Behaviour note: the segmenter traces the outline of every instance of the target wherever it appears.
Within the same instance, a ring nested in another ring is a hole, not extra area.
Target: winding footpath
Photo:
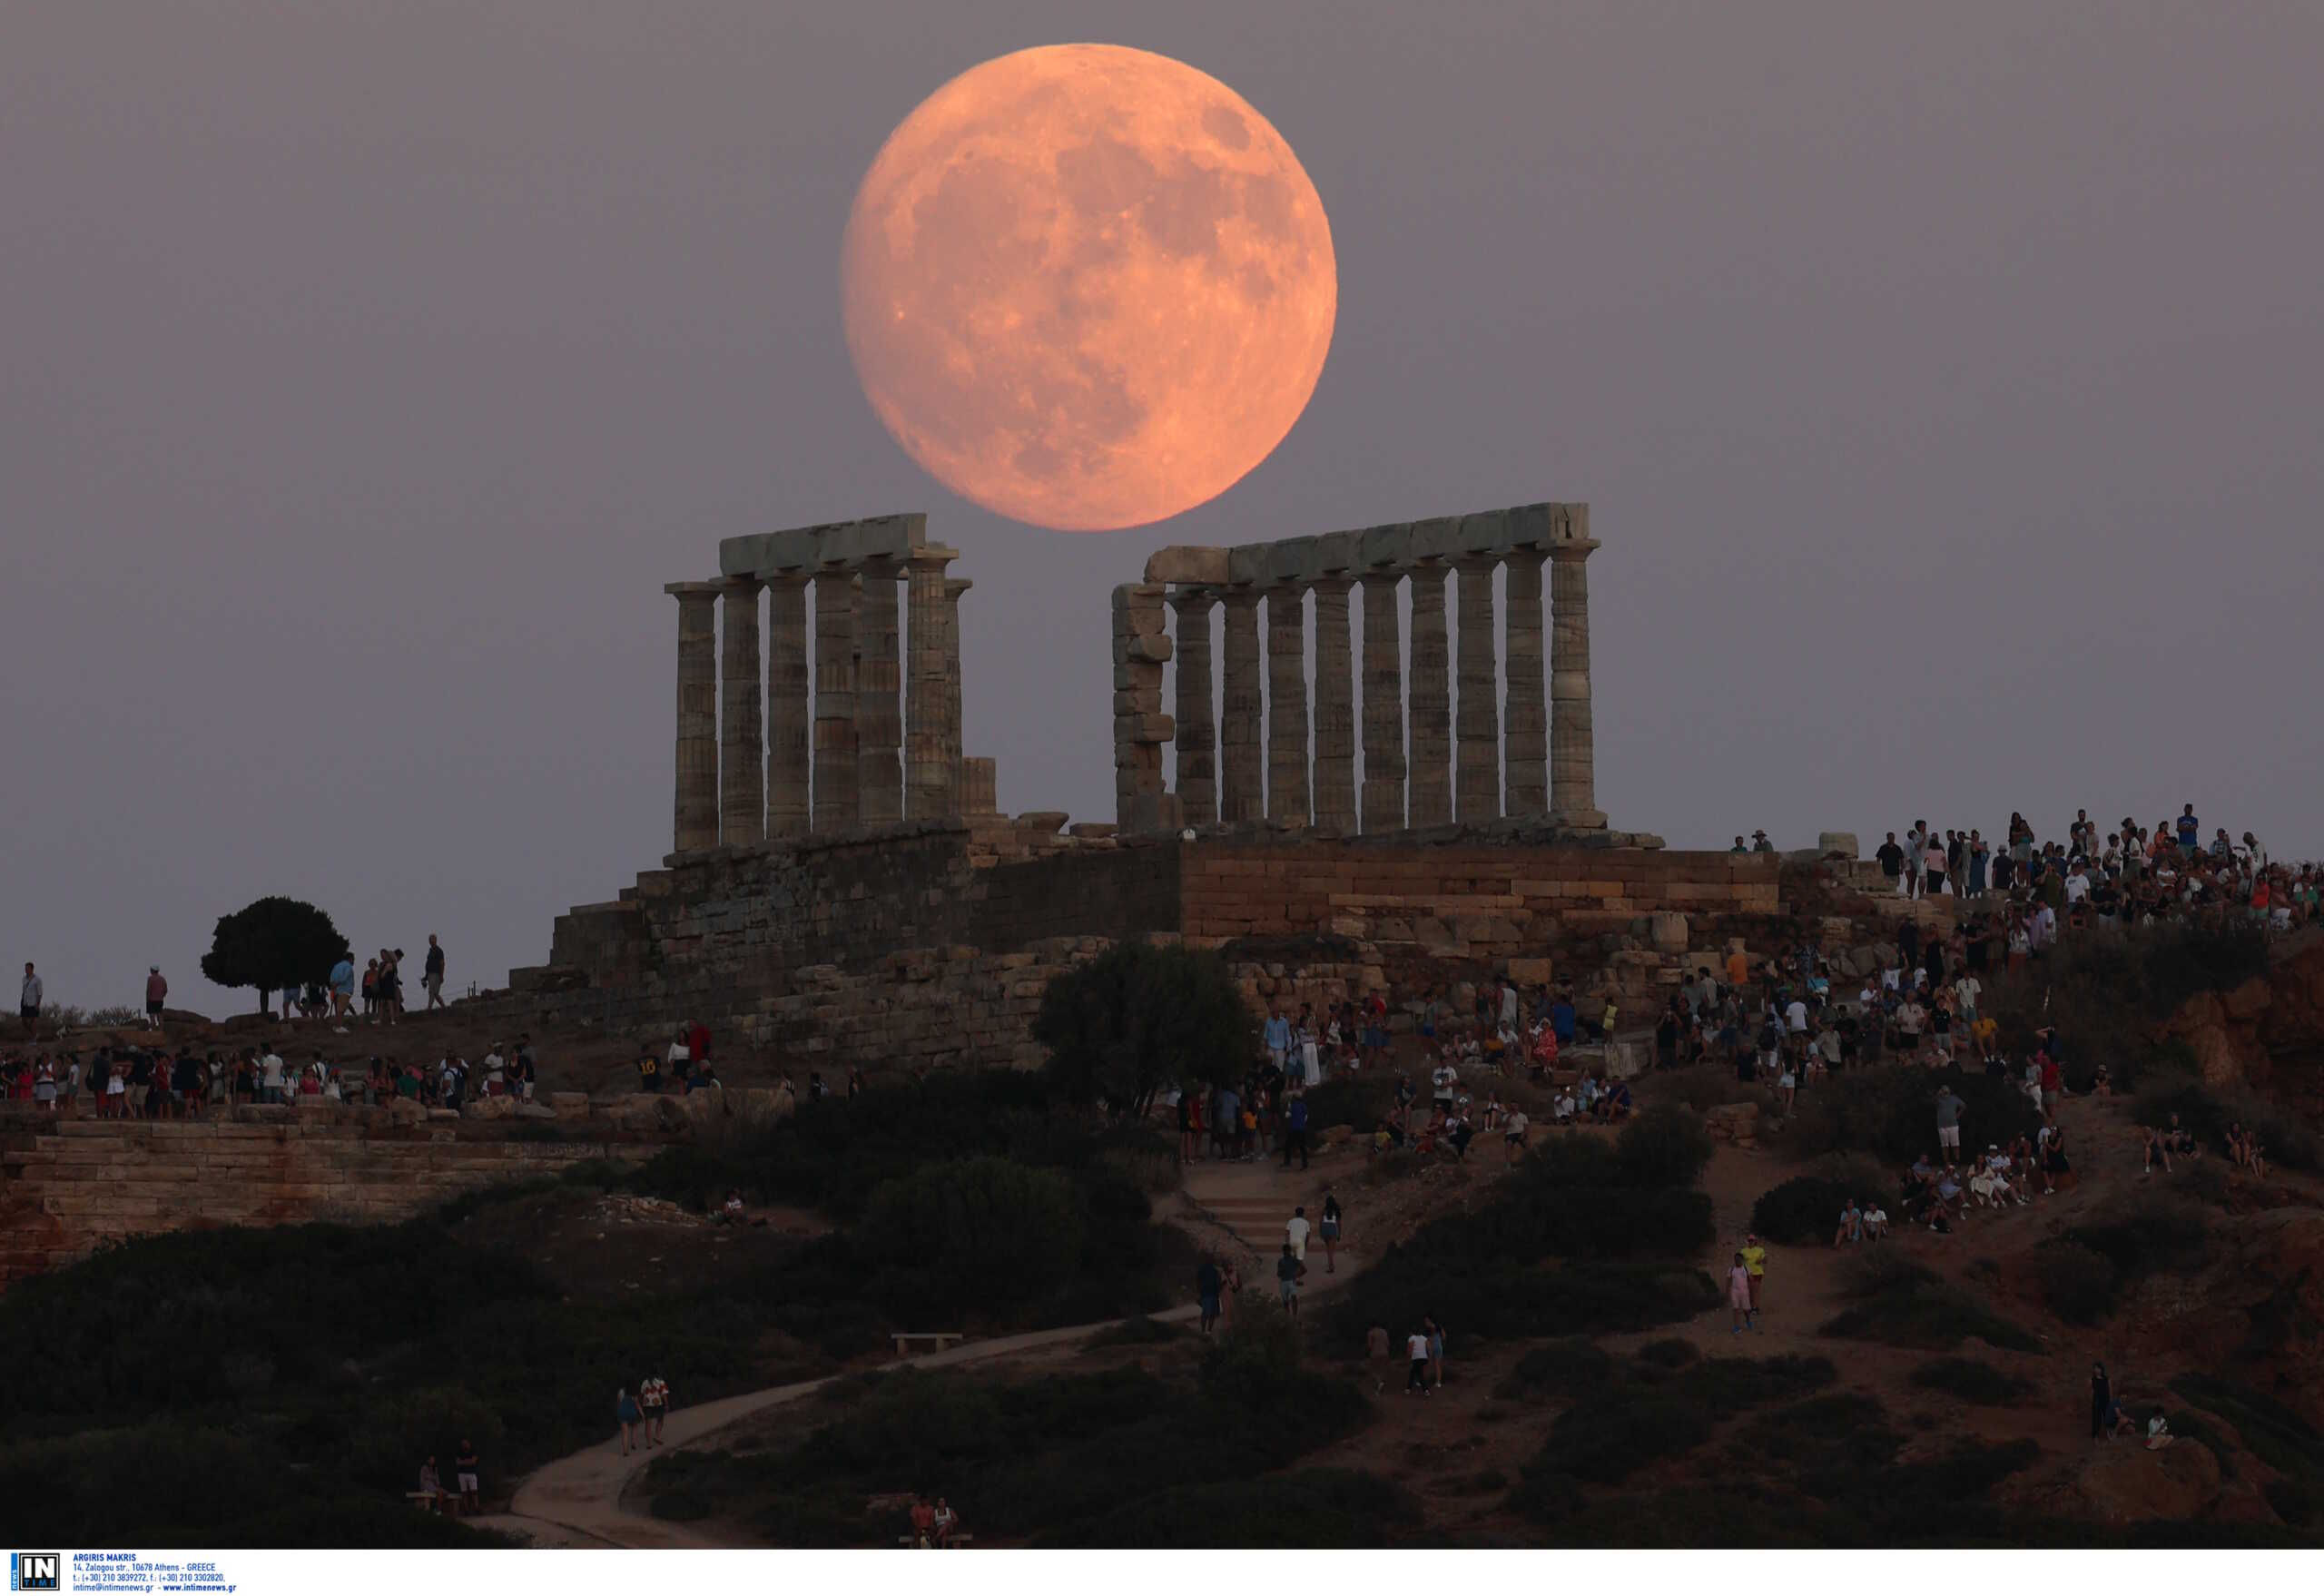
[[[811,1395],[845,1375],[834,1374],[672,1411],[664,1422],[664,1446],[623,1456],[615,1441],[603,1443],[538,1468],[518,1486],[507,1513],[481,1516],[470,1521],[478,1528],[519,1537],[535,1549],[605,1547],[660,1550],[717,1549],[722,1544],[685,1523],[653,1518],[625,1504],[625,1497],[655,1456],[707,1442],[741,1421]],[[1207,1243],[1222,1228],[1256,1258],[1271,1255],[1280,1240],[1261,1229],[1256,1196],[1273,1188],[1275,1206],[1286,1219],[1294,1203],[1309,1200],[1310,1177],[1275,1178],[1272,1165],[1199,1166],[1191,1170],[1179,1219]],[[954,1367],[1075,1343],[1129,1322],[1117,1319],[970,1343],[884,1365],[924,1369]],[[1305,1294],[1310,1296],[1342,1285],[1363,1266],[1344,1246],[1337,1275],[1312,1270]],[[1198,1317],[1196,1305],[1190,1303],[1146,1316],[1161,1323],[1189,1323]]]

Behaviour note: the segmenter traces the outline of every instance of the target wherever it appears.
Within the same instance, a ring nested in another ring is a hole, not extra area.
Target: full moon
[[[842,267],[844,330],[864,391],[885,427],[925,469],[964,498],[1018,520],[1065,530],[1108,530],[1164,519],[1222,494],[1275,449],[1305,408],[1324,364],[1336,311],[1336,268],[1328,223],[1314,184],[1278,131],[1225,84],[1176,60],[1127,47],[1081,44],[1027,49],[972,67],[930,95],[887,139],[862,183],[846,228]]]

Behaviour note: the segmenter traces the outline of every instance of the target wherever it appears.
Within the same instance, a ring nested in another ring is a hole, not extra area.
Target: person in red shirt
[[[933,1548],[935,1511],[925,1494],[916,1497],[911,1512],[911,1536],[913,1545],[918,1548]]]

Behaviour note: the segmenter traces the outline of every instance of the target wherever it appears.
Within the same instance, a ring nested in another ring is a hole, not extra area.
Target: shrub
[[[1372,1325],[1415,1325],[1423,1315],[1432,1315],[1453,1335],[1495,1339],[1622,1333],[1680,1322],[1718,1305],[1720,1296],[1707,1274],[1679,1264],[1577,1262],[1560,1266],[1514,1267],[1500,1261],[1433,1256],[1400,1246],[1349,1283],[1331,1309],[1331,1332],[1349,1345],[1359,1341]]]
[[[1935,1148],[1935,1098],[1940,1087],[1949,1087],[1963,1101],[1963,1139],[2004,1143],[2018,1135],[2034,1135],[2041,1120],[2016,1083],[1960,1069],[1956,1064],[1939,1070],[1908,1068],[1851,1071],[1835,1077],[1811,1092],[1799,1095],[1785,1138],[1792,1150],[1804,1156],[1840,1153],[1869,1154],[1886,1167],[1901,1167]]]
[[[2207,1233],[2206,1216],[2195,1204],[2163,1192],[2142,1192],[2140,1196],[2105,1210],[2085,1223],[2069,1229],[2065,1235],[2073,1242],[2103,1256],[2126,1279],[2147,1273],[2201,1266]]]
[[[1848,1197],[1863,1198],[1864,1194],[1854,1187],[1821,1176],[1797,1176],[1763,1193],[1753,1207],[1750,1228],[1764,1239],[1788,1245],[1827,1242],[1837,1228],[1839,1216]]]
[[[1712,1155],[1712,1143],[1699,1116],[1667,1102],[1647,1109],[1626,1125],[1616,1138],[1614,1148],[1615,1185],[1650,1189],[1681,1189],[1695,1187]]]
[[[1192,1543],[1224,1549],[1263,1548],[1330,1549],[1385,1546],[1401,1539],[1401,1526],[1420,1521],[1416,1503],[1401,1488],[1369,1473],[1310,1469],[1253,1484],[1240,1482],[1186,1485],[1041,1535],[1034,1543],[1039,1547],[1167,1548],[1177,1552]]]
[[[2105,1256],[2074,1239],[2062,1238],[2047,1243],[2036,1251],[2037,1271],[2043,1299],[2052,1311],[2071,1324],[2086,1325],[2095,1323],[2112,1308],[2120,1278],[2115,1266]]]
[[[1924,1363],[1914,1371],[1911,1379],[1913,1384],[1974,1405],[2009,1406],[2033,1394],[2030,1383],[1981,1361],[1964,1357],[1944,1357]]]
[[[1648,1343],[1639,1350],[1638,1356],[1640,1361],[1668,1369],[1680,1368],[1697,1361],[1699,1355],[1691,1343],[1673,1338]]]
[[[1080,1259],[1088,1220],[1072,1182],[1058,1172],[1034,1169],[995,1157],[931,1166],[910,1178],[891,1182],[874,1193],[859,1231],[864,1256],[906,1277],[923,1271],[934,1277],[944,1300],[970,1309],[1023,1304],[1066,1282]]]
[[[1542,1447],[1522,1471],[1528,1482],[1570,1477],[1600,1484],[1617,1483],[1649,1464],[1689,1452],[1709,1438],[1715,1424],[1711,1414],[1699,1404],[1666,1393],[1628,1391],[1582,1399],[1559,1416]]]
[[[2213,1374],[2190,1372],[2171,1382],[2171,1391],[2234,1426],[2247,1450],[2310,1495],[2300,1500],[2313,1501],[2315,1493],[2324,1492],[2324,1437],[2305,1419],[2276,1399],[2250,1386]],[[2279,1505],[2279,1514],[2293,1522]]]
[[[1853,1304],[1823,1326],[1824,1335],[1899,1345],[1948,1348],[1974,1336],[2005,1350],[2038,1351],[2041,1344],[2030,1333],[1995,1314],[1972,1296],[1939,1280],[1932,1272],[1891,1251],[1861,1253],[1842,1270],[1842,1292]]]

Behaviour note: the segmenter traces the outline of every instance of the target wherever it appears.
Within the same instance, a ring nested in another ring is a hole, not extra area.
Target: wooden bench
[[[926,1344],[930,1351],[940,1352],[965,1340],[965,1333],[895,1333],[892,1337],[898,1356],[906,1355],[912,1344]]]
[[[438,1512],[456,1517],[461,1515],[461,1498],[456,1493],[411,1491],[405,1493],[407,1501],[427,1512]]]

